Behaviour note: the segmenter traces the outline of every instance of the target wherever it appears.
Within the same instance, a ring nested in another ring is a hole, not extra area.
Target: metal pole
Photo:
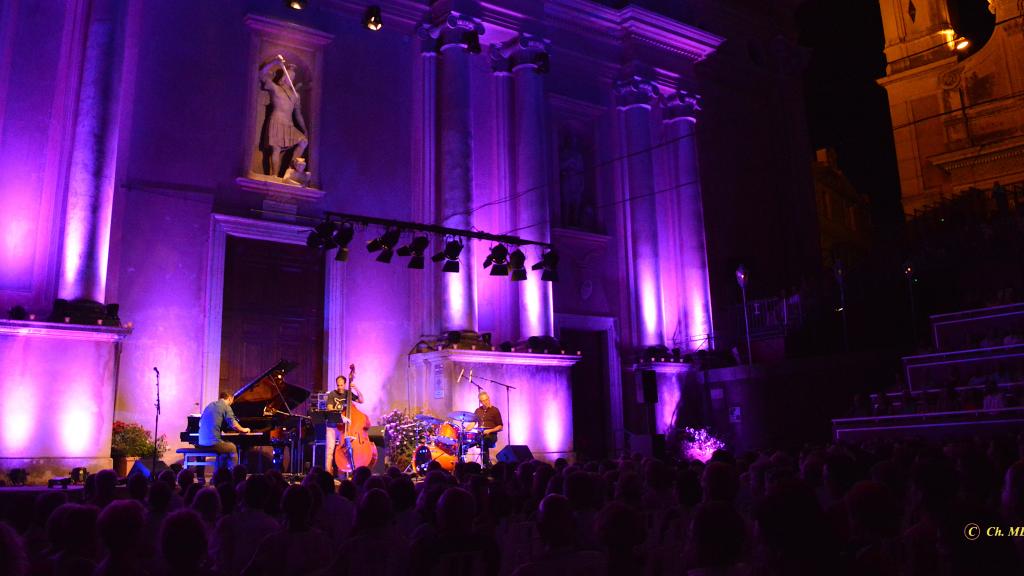
[[[155,480],[157,458],[159,437],[158,431],[159,419],[161,411],[160,390],[160,374],[158,368],[154,367],[153,369],[156,376],[156,399],[155,406],[156,412],[154,429],[153,434],[153,452],[152,465],[150,477],[151,480]]]
[[[748,366],[752,364],[752,356],[750,332],[748,311],[745,284],[741,288],[743,307],[745,326],[746,343],[748,360]]]

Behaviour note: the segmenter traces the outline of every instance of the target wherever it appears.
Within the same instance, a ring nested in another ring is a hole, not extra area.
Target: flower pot
[[[125,477],[134,465],[137,460],[139,460],[139,457],[129,456],[115,456],[113,459],[113,468],[118,477]]]

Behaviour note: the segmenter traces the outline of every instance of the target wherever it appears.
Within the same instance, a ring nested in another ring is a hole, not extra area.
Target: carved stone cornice
[[[509,73],[523,67],[531,69],[538,73],[545,73],[549,71],[549,50],[550,40],[529,33],[522,33],[512,40],[491,46],[490,57],[492,68],[496,73]]]
[[[701,105],[701,96],[698,94],[679,89],[668,93],[661,97],[660,102],[663,112],[663,121],[667,123],[682,120],[696,122],[698,113],[702,110]]]
[[[424,23],[417,27],[417,35],[424,40],[424,52],[440,52],[446,49],[458,47],[475,54],[481,52],[480,37],[485,33],[485,29],[480,20],[457,12],[450,12],[441,23],[436,25]]]
[[[613,88],[617,107],[624,109],[639,106],[649,107],[660,96],[660,92],[655,82],[642,75],[635,74],[631,76],[615,81]]]

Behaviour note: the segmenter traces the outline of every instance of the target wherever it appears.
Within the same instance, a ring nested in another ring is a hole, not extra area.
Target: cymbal
[[[442,423],[442,420],[434,416],[427,414],[417,414],[414,419],[421,422],[432,425],[438,425]]]
[[[466,422],[477,422],[477,419],[474,413],[465,411],[454,411],[449,413],[447,417],[448,419],[457,421],[465,423]]]

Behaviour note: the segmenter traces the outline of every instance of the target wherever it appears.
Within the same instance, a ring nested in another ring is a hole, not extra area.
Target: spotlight
[[[490,253],[485,259],[483,266],[485,268],[491,267],[490,275],[497,275],[506,276],[509,274],[508,257],[508,249],[502,244],[498,244],[491,248]]]
[[[307,246],[311,248],[328,249],[333,248],[336,244],[333,238],[335,231],[333,222],[325,221],[317,225],[307,238]]]
[[[559,259],[558,255],[554,250],[550,250],[542,255],[541,262],[536,263],[530,268],[533,270],[543,270],[542,275],[542,281],[557,281],[558,279],[557,267]]]
[[[307,0],[287,0],[285,3],[287,7],[288,7],[294,10],[303,10],[307,5]]]
[[[344,262],[348,260],[349,252],[348,245],[354,237],[354,225],[350,222],[344,222],[334,234],[332,238],[334,243],[338,246],[338,250],[334,260]]]
[[[525,266],[525,254],[518,248],[509,255],[509,266],[511,270],[511,281],[516,282],[526,281],[527,273]]]
[[[412,256],[407,268],[416,269],[424,269],[424,253],[430,240],[425,236],[416,236],[409,244],[398,249],[396,253],[400,256]]]
[[[378,6],[370,6],[365,11],[363,19],[363,23],[366,28],[372,31],[379,31],[382,27],[382,17],[381,8]]]
[[[370,252],[380,251],[381,252],[376,259],[378,262],[389,263],[392,258],[394,248],[400,238],[401,232],[398,228],[390,228],[383,234],[367,243],[367,250]]]
[[[88,476],[89,474],[87,469],[83,467],[76,467],[71,470],[69,476],[74,484],[83,484]]]
[[[960,51],[965,51],[970,47],[971,43],[969,39],[965,37],[961,36],[955,40],[954,46],[955,50]]]
[[[464,246],[461,240],[454,237],[448,237],[443,250],[432,256],[432,261],[436,262],[445,261],[442,267],[442,272],[459,273],[460,269],[459,257]]]

